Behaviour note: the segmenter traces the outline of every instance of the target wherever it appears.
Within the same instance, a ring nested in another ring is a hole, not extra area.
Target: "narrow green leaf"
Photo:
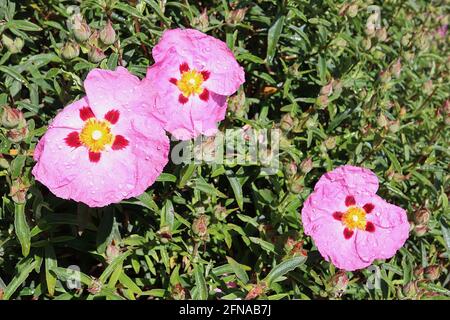
[[[279,264],[273,268],[267,276],[265,280],[269,286],[287,273],[293,270],[298,267],[305,262],[307,258],[302,256],[298,257],[294,257],[284,261]]]
[[[280,38],[283,28],[285,20],[285,15],[281,15],[270,28],[268,32],[268,41],[267,50],[266,61],[270,64],[271,64],[274,58],[276,51],[276,47]]]
[[[22,249],[22,254],[25,258],[29,254],[31,245],[31,240],[30,229],[28,224],[26,220],[25,211],[25,204],[21,204],[15,203],[15,217],[14,222],[15,232],[18,239],[21,245]]]
[[[231,267],[232,267],[233,271],[240,280],[245,284],[247,284],[249,280],[247,273],[245,271],[238,262],[236,262],[233,258],[229,257],[226,257],[227,260]]]
[[[203,273],[203,269],[200,265],[196,264],[194,267],[194,273],[195,281],[197,292],[197,298],[200,300],[207,300],[208,298],[208,293],[207,286]]]

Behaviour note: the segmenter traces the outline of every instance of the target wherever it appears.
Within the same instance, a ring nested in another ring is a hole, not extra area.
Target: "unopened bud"
[[[324,142],[325,147],[329,150],[331,150],[335,148],[336,146],[336,138],[333,136],[331,136],[327,138]]]
[[[180,283],[178,283],[173,287],[172,292],[172,298],[175,300],[185,300],[186,298],[186,291]]]
[[[353,4],[349,6],[347,10],[347,15],[352,18],[353,18],[357,15],[358,11],[358,6],[357,4]]]
[[[3,169],[8,169],[9,167],[9,163],[4,157],[1,153],[0,155],[0,168]]]
[[[72,31],[76,40],[80,42],[84,42],[89,39],[89,38],[91,34],[91,30],[89,26],[86,22],[81,16],[82,15],[76,15],[73,22],[72,27]]]
[[[300,165],[301,171],[305,174],[309,173],[313,168],[313,162],[311,157],[308,157],[302,161]]]
[[[426,278],[432,281],[439,279],[441,271],[439,265],[430,265],[424,269],[424,273],[425,277]]]
[[[104,27],[100,32],[99,36],[102,43],[106,45],[110,45],[114,44],[116,37],[116,33],[114,29],[110,20],[109,19],[107,23]]]
[[[260,296],[265,292],[266,286],[264,283],[260,283],[262,284],[253,285],[253,286],[248,293],[245,298],[245,300],[252,300]]]
[[[382,27],[384,28],[377,29],[376,32],[376,36],[379,41],[382,42],[386,41],[387,37],[387,32],[386,28]]]
[[[106,261],[110,264],[114,259],[120,255],[120,248],[115,244],[114,240],[107,246],[106,251]]]
[[[416,224],[427,225],[430,218],[430,212],[426,208],[422,208],[414,212],[414,221]]]
[[[293,176],[297,174],[297,166],[295,162],[293,160],[285,165],[285,171],[288,177]]]
[[[103,51],[99,48],[94,46],[91,46],[89,51],[88,54],[88,60],[94,63],[98,63],[105,59],[106,57],[106,56]]]
[[[102,290],[102,283],[97,279],[93,279],[88,289],[88,292],[94,295],[98,293]]]
[[[157,233],[160,238],[160,241],[163,243],[168,243],[172,238],[172,233],[169,226],[165,225],[166,226],[162,226],[160,230]]]
[[[333,90],[333,84],[334,80],[331,80],[329,83],[321,88],[320,93],[321,95],[330,96],[332,94]]]
[[[294,122],[294,120],[289,113],[287,113],[282,116],[280,124],[281,129],[285,131],[289,131],[292,129]]]
[[[333,275],[330,282],[331,282],[332,290],[335,296],[340,296],[344,293],[347,288],[349,281],[348,277],[345,271],[338,271],[337,273]]]
[[[418,293],[418,289],[416,281],[410,281],[405,285],[403,286],[402,291],[405,296],[410,298],[414,298],[417,294]]]
[[[230,11],[227,21],[228,24],[234,25],[238,24],[244,20],[248,8],[239,8],[241,9],[237,9]]]
[[[3,109],[1,120],[2,124],[2,126],[8,129],[10,129],[15,128],[21,124],[23,124],[25,120],[23,114],[20,110],[12,108],[8,106],[4,106]]]
[[[328,97],[325,95],[320,95],[316,100],[316,104],[322,109],[326,107],[328,105],[329,101]]]
[[[14,143],[18,143],[24,140],[28,135],[28,128],[27,126],[23,126],[25,127],[11,129],[7,132],[7,136],[10,141]]]
[[[295,194],[297,194],[301,193],[304,189],[304,185],[303,180],[301,176],[296,175],[293,178],[289,180],[288,185],[289,191]]]
[[[80,48],[78,44],[74,42],[70,41],[72,42],[67,42],[62,49],[61,53],[63,58],[67,60],[70,60],[79,56],[80,50]]]
[[[203,214],[196,219],[194,221],[192,225],[192,229],[195,235],[199,237],[203,240],[207,239],[208,235],[208,233],[209,217]]]
[[[384,70],[386,71],[381,71],[379,75],[381,82],[385,83],[390,81],[391,79],[391,74],[389,70]]]
[[[363,48],[367,51],[370,50],[370,49],[372,45],[371,40],[370,38],[366,38],[362,40],[362,44]]]
[[[19,203],[25,203],[26,201],[26,196],[30,185],[22,180],[23,179],[19,177],[19,178],[13,181],[10,188],[10,194],[9,194],[12,198],[14,202]]]
[[[202,30],[204,30],[208,28],[209,24],[209,18],[208,13],[206,8],[204,8],[204,9],[200,15],[193,18],[193,25],[198,27]]]
[[[395,133],[399,131],[400,129],[400,121],[398,120],[394,120],[396,121],[390,121],[389,123],[389,127],[388,127],[390,132]]]
[[[425,225],[416,225],[414,228],[414,232],[416,236],[420,237],[426,234],[428,230],[428,227]]]
[[[21,52],[22,49],[24,45],[24,41],[20,38],[15,38],[14,40],[3,34],[2,37],[2,41],[3,45],[7,48],[9,52],[13,54]]]

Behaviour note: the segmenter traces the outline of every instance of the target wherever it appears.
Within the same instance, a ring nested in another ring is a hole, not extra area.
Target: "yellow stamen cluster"
[[[343,214],[342,219],[342,221],[345,226],[351,230],[355,229],[356,228],[363,230],[366,228],[366,215],[365,211],[361,208],[357,207],[351,207]]]
[[[79,136],[80,141],[87,147],[93,152],[100,152],[104,150],[106,146],[111,144],[114,140],[114,136],[111,132],[109,123],[107,121],[103,121],[92,118],[85,122],[85,124]]]
[[[195,70],[188,70],[190,71],[183,72],[181,76],[181,79],[177,81],[177,85],[180,90],[185,97],[189,97],[190,95],[197,94],[201,94],[203,90],[202,85],[204,81],[203,75],[199,72]]]

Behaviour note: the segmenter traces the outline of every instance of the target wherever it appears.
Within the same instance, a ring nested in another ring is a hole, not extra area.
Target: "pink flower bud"
[[[103,51],[99,48],[94,46],[91,46],[89,51],[88,54],[88,60],[94,63],[98,63],[102,61],[102,60],[106,58],[106,56]]]
[[[104,27],[100,32],[99,36],[102,43],[106,45],[113,45],[116,39],[116,33],[114,29],[110,20],[109,19],[107,23]]]
[[[2,124],[4,128],[10,129],[14,128],[18,126],[22,123],[24,122],[24,118],[23,114],[20,110],[11,108],[12,107],[6,106],[4,108],[3,106],[3,111],[1,119]]]
[[[84,42],[84,41],[88,40],[91,34],[91,30],[89,26],[86,22],[81,16],[82,15],[76,15],[73,22],[72,27],[72,31],[76,40],[80,42]]]

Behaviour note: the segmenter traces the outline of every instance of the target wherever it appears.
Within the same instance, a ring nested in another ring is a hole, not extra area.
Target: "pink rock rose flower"
[[[146,94],[140,92],[140,80],[128,72],[125,68],[120,67],[115,71],[95,69],[89,73],[84,83],[87,96],[67,106],[57,114],[45,134],[38,143],[33,156],[37,162],[32,172],[36,179],[45,185],[58,197],[82,202],[91,207],[100,207],[142,194],[159,176],[168,160],[169,141],[159,121],[152,117],[148,111],[150,107],[144,98]]]
[[[156,63],[148,69],[144,83],[150,88],[156,89],[156,106],[165,122],[165,129],[178,139],[183,140],[194,138],[201,134],[211,136],[217,132],[217,123],[225,118],[227,104],[226,97],[236,92],[240,85],[245,82],[243,69],[237,62],[233,54],[224,42],[193,29],[175,29],[165,31],[159,43],[154,47],[152,53]]]
[[[317,183],[313,192],[305,202],[302,211],[302,218],[305,234],[310,235],[322,256],[339,268],[350,271],[367,267],[376,259],[384,259],[391,258],[403,245],[408,237],[409,231],[409,225],[406,212],[401,208],[387,202],[377,195],[378,185],[377,176],[370,170],[363,168],[345,165],[323,175]]]

